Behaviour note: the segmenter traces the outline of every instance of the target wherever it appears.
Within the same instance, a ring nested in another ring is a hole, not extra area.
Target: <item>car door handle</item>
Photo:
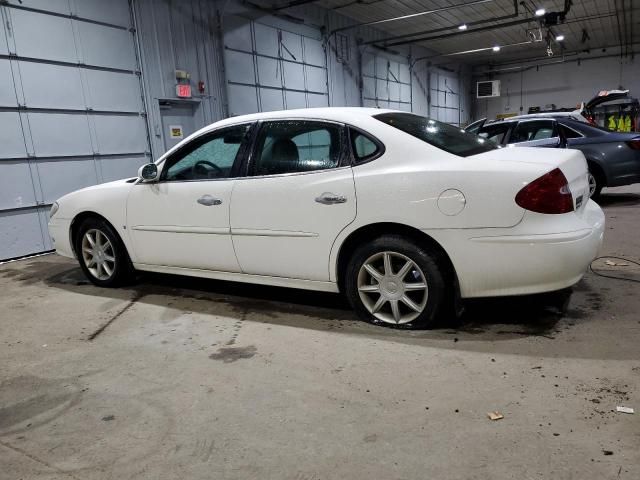
[[[222,204],[222,200],[221,200],[210,195],[204,195],[198,199],[197,202],[198,203],[205,206],[213,206]]]
[[[338,195],[328,192],[326,192],[315,198],[315,202],[327,205],[346,203],[348,199],[344,196]]]

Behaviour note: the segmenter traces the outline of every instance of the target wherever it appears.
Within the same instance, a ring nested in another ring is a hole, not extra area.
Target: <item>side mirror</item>
[[[149,181],[153,181],[157,180],[158,174],[158,169],[156,163],[149,163],[140,167],[138,171],[138,175],[142,180]]]

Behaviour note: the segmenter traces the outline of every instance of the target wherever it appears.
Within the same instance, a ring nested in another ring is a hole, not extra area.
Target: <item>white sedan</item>
[[[428,327],[455,298],[518,295],[559,290],[577,283],[599,251],[603,239],[604,214],[588,196],[587,167],[583,153],[574,150],[500,149],[458,128],[410,113],[366,108],[328,108],[262,113],[236,117],[214,123],[190,136],[153,163],[141,167],[139,177],[90,187],[62,196],[52,207],[49,229],[58,254],[77,258],[84,273],[96,286],[113,287],[128,281],[136,271],[150,271],[324,291],[345,293],[357,313],[369,322]]]

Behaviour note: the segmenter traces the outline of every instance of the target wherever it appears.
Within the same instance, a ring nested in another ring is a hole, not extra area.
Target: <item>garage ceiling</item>
[[[411,42],[428,48],[440,54],[449,55],[464,51],[487,48],[487,50],[453,56],[456,60],[475,65],[486,64],[497,64],[509,61],[546,56],[547,44],[544,40],[547,29],[543,30],[543,41],[530,43],[527,30],[538,27],[539,23],[533,12],[542,7],[548,12],[564,10],[564,0],[535,0],[517,1],[518,15],[511,18],[506,17],[514,14],[514,0],[321,0],[316,3],[353,19],[359,23],[375,21],[432,10],[440,11],[407,19],[377,24],[376,28],[388,34],[387,40],[377,43],[393,48],[405,42]],[[555,57],[561,54],[563,47],[566,52],[602,49],[627,44],[627,52],[631,52],[634,43],[640,42],[640,29],[631,28],[640,18],[640,2],[632,0],[574,0],[564,24],[552,27],[552,34],[566,36],[562,44],[552,42]],[[469,27],[466,32],[459,32],[458,25],[482,22]],[[500,25],[528,18],[530,22],[507,26]],[[501,46],[500,53],[495,53],[490,49],[497,44]],[[271,2],[281,7],[288,2]],[[503,20],[491,21],[502,16]],[[444,11],[443,7],[455,7]],[[309,3],[302,0],[294,3]],[[488,29],[475,32],[479,28]],[[404,38],[391,39],[400,36]]]

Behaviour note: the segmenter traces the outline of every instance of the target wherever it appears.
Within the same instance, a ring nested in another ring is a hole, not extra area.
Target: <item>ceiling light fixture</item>
[[[495,46],[491,49],[495,52],[499,52],[501,48],[502,47],[495,45],[497,46]]]
[[[546,11],[544,8],[540,8],[535,11],[535,15],[539,17],[545,15]]]
[[[556,41],[560,42],[564,40],[565,38],[565,36],[563,35],[557,35],[555,39]]]
[[[468,28],[466,24],[463,24],[459,26],[458,29],[462,31],[467,30],[467,28]]]

